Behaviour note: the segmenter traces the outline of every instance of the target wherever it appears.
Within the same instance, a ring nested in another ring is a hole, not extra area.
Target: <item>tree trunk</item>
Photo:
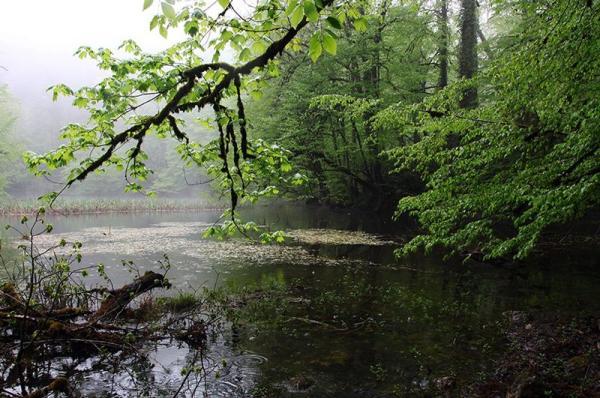
[[[461,29],[461,41],[459,55],[459,76],[463,78],[469,79],[475,76],[478,67],[477,44],[478,19],[477,14],[477,0],[462,0],[461,5],[461,17],[460,21]],[[477,89],[475,87],[465,90],[463,97],[460,102],[460,106],[464,108],[473,108],[477,106]]]
[[[438,27],[439,42],[438,43],[439,47],[438,51],[439,67],[438,89],[442,89],[448,85],[448,46],[449,38],[448,15],[448,0],[439,0]]]
[[[364,86],[364,93],[369,95],[372,98],[380,98],[381,94],[381,68],[382,64],[381,57],[381,53],[383,37],[383,31],[385,27],[385,23],[389,9],[389,0],[384,0],[379,7],[379,16],[376,21],[372,38],[373,42],[373,50],[371,54],[367,53],[363,56],[362,63],[370,63],[370,67],[365,71],[362,83]],[[360,10],[362,15],[366,15],[364,10]]]

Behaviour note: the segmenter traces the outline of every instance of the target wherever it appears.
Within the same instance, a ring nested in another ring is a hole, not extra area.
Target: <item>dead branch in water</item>
[[[32,392],[23,398],[42,398],[53,392],[61,392],[65,394],[67,398],[71,398],[80,397],[80,394],[71,388],[67,379],[63,378],[56,378],[50,383],[46,386]]]
[[[170,285],[163,275],[151,271],[147,271],[143,276],[135,279],[131,284],[126,285],[119,289],[109,292],[109,296],[103,301],[101,305],[92,318],[95,320],[102,318],[106,318],[111,319],[117,317],[127,306],[130,302],[140,295],[149,291],[155,288],[168,288]]]

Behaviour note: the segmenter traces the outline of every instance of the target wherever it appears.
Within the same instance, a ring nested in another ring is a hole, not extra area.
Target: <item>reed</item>
[[[46,209],[46,213],[68,215],[77,214],[145,212],[168,212],[201,210],[220,209],[224,207],[222,204],[214,200],[198,199],[176,199],[164,198],[130,199],[88,198],[64,198],[56,201],[51,208]],[[25,215],[34,213],[43,205],[40,201],[33,199],[5,199],[0,201],[0,215]]]

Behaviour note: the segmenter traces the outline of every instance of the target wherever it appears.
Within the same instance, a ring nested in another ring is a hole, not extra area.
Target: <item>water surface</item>
[[[245,308],[245,318],[230,331],[211,340],[210,352],[205,361],[212,374],[195,394],[213,396],[252,396],[369,397],[404,396],[426,391],[438,378],[448,376],[465,383],[491,367],[494,360],[505,348],[501,332],[504,312],[518,310],[598,313],[597,287],[600,280],[597,252],[563,253],[537,257],[525,264],[502,266],[445,261],[439,256],[415,256],[397,263],[392,251],[407,232],[406,227],[379,219],[376,215],[343,212],[321,207],[282,205],[249,209],[246,215],[259,223],[286,230],[294,240],[286,246],[258,245],[240,241],[211,241],[200,238],[202,230],[218,220],[217,212],[91,215],[49,218],[55,230],[40,239],[40,244],[49,245],[62,239],[83,242],[83,265],[103,263],[115,286],[131,281],[132,275],[120,260],[132,260],[142,271],[156,268],[166,253],[172,263],[168,278],[179,290],[196,290],[203,286],[277,286],[287,292],[285,296],[261,298]],[[174,343],[149,352],[147,368],[117,375],[106,372],[80,381],[85,392],[102,396],[124,396],[145,391],[150,396],[168,395],[180,384],[182,368],[194,353]],[[110,385],[112,394],[101,394]]]

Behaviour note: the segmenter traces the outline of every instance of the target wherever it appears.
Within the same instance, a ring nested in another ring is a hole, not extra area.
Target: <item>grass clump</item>
[[[198,296],[193,293],[189,292],[179,292],[176,296],[168,297],[161,297],[159,300],[160,305],[164,310],[175,313],[179,313],[188,311],[193,309],[197,307],[201,304],[201,300]]]

